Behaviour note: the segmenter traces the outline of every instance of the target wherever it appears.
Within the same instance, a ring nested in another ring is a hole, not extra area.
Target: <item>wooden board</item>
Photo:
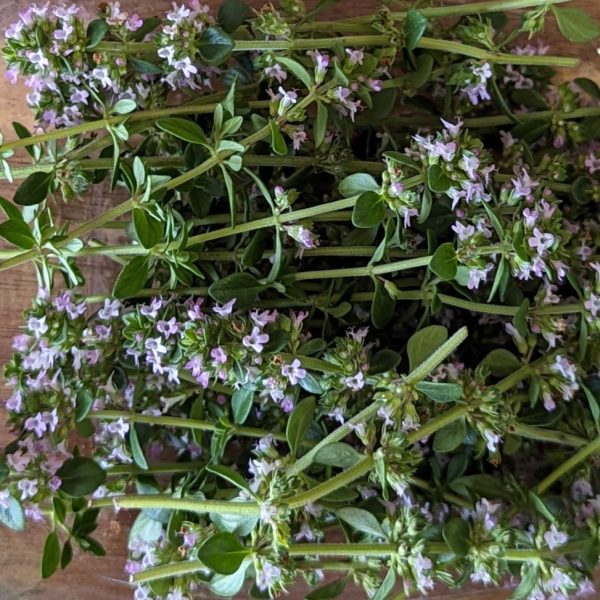
[[[131,515],[121,514],[107,517],[99,537],[107,549],[109,555],[102,559],[78,553],[66,571],[57,573],[48,581],[41,580],[39,563],[46,527],[28,525],[26,533],[16,534],[0,528],[0,600],[118,600],[131,598],[131,590],[123,570],[126,557],[126,534]],[[20,331],[22,311],[29,306],[36,287],[32,266],[25,266],[0,274],[0,364],[4,363],[11,354],[11,338]],[[576,55],[582,59],[581,65],[576,72],[564,73],[565,77],[586,76],[600,82],[600,56],[596,53],[597,44],[571,45],[558,35],[554,27],[549,27],[544,38],[551,46],[552,54]],[[24,87],[11,85],[2,77],[0,81],[0,129],[11,138],[10,122],[17,120],[27,125],[32,123],[30,112],[26,105]],[[96,190],[82,202],[74,203],[63,209],[70,220],[83,221],[105,210],[117,202],[117,197],[108,195],[102,190]],[[90,293],[104,293],[112,287],[114,268],[107,260],[92,259],[81,262],[88,281],[87,288]],[[500,600],[508,597],[508,589],[486,590],[474,588],[457,592],[441,592],[428,596],[433,600],[450,596],[455,600]],[[125,10],[138,12],[143,16],[163,13],[171,4],[166,0],[121,0]],[[18,12],[29,6],[30,0],[0,0],[0,30],[16,20]],[[330,18],[367,14],[372,2],[342,0],[329,14]],[[600,20],[600,0],[580,0],[573,5],[581,7]],[[10,439],[4,423],[4,414],[0,405],[0,447]],[[79,4],[88,16],[93,16],[97,2],[82,0]],[[0,181],[0,194],[11,198],[14,188]],[[363,598],[362,592],[346,593],[347,598]],[[301,589],[291,592],[291,598],[302,598]],[[249,2],[258,9],[264,2],[257,0]],[[7,398],[6,390],[0,386],[0,398]],[[219,1],[205,0],[210,6],[218,6]]]

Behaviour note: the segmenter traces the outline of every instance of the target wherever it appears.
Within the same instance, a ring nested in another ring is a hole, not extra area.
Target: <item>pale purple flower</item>
[[[481,583],[485,585],[494,581],[489,574],[482,565],[481,567],[470,575],[471,582],[476,583]]]
[[[25,500],[33,497],[37,494],[38,490],[38,484],[37,480],[31,479],[22,479],[17,482],[17,487],[21,492],[21,500]]]
[[[488,276],[489,272],[493,270],[494,266],[492,263],[488,263],[484,268],[471,268],[468,273],[469,277],[467,283],[467,288],[471,290],[477,289],[481,283],[486,281]]]
[[[458,237],[459,241],[465,241],[471,238],[475,233],[475,229],[473,225],[469,225],[465,226],[460,221],[456,221],[454,225],[450,228],[455,232]]]
[[[189,79],[193,75],[197,74],[198,70],[196,66],[191,63],[191,59],[189,57],[185,57],[185,58],[175,61],[174,68],[179,71],[183,74],[184,78]]]
[[[491,531],[496,526],[497,520],[497,514],[501,507],[501,503],[494,503],[482,497],[475,505],[475,511],[471,514],[475,520],[481,522],[486,531]]]
[[[278,83],[282,83],[283,81],[287,79],[287,74],[285,70],[276,62],[273,66],[269,66],[264,69],[264,73],[267,77],[276,79]]]
[[[11,496],[7,490],[0,490],[0,509],[4,509],[4,510],[8,509],[9,505],[9,500]]]
[[[260,568],[257,572],[257,581],[256,579],[257,586],[261,591],[265,591],[272,585],[278,582],[281,577],[281,569],[272,563],[264,559]]]
[[[216,347],[211,350],[210,355],[213,360],[213,364],[218,365],[226,363],[228,358],[226,351],[220,347]]]
[[[523,197],[527,197],[531,195],[534,188],[536,188],[540,183],[531,179],[531,178],[525,169],[521,169],[521,174],[511,181],[513,185],[513,195],[517,198]]]
[[[536,226],[533,230],[533,235],[528,238],[528,244],[530,248],[535,248],[539,256],[544,256],[547,250],[551,248],[555,241],[555,237],[553,234],[541,232]]]
[[[384,426],[389,427],[394,427],[394,421],[391,416],[392,412],[392,408],[389,406],[382,406],[377,412],[378,417],[383,420]]]
[[[48,326],[46,322],[46,316],[40,317],[42,318],[30,317],[28,320],[27,328],[34,334],[34,336],[38,339],[45,334],[48,330]]]
[[[476,175],[476,172],[480,165],[480,161],[475,155],[471,153],[463,152],[463,155],[459,165],[465,172],[470,179],[474,179]]]
[[[307,373],[306,370],[301,367],[301,363],[299,359],[295,359],[291,364],[284,364],[281,368],[281,372],[284,377],[287,377],[291,385],[295,385],[302,379],[304,379]]]
[[[231,315],[236,299],[234,298],[227,302],[221,306],[215,304],[212,309],[216,314],[223,318]]]
[[[298,96],[294,90],[286,91],[280,86],[278,89],[279,94],[281,94],[281,98],[280,103],[282,109],[285,109],[293,105],[297,102]]]
[[[360,50],[345,49],[345,51],[348,56],[348,61],[351,66],[357,65],[362,65],[364,58],[364,51]]]
[[[143,26],[143,21],[137,13],[132,13],[134,14],[129,15],[125,23],[126,30],[133,32],[137,30]]]
[[[353,391],[358,391],[362,389],[365,384],[365,380],[364,376],[362,372],[358,372],[356,375],[349,377],[344,378],[343,383],[349,388]]]
[[[245,347],[253,349],[256,353],[261,353],[264,348],[264,344],[266,344],[269,340],[269,335],[265,333],[261,333],[260,329],[255,326],[252,331],[250,335],[245,336],[242,341],[242,343]]]
[[[183,594],[181,590],[180,589],[176,589],[169,592],[166,597],[166,600],[189,600],[189,596]]]
[[[576,378],[576,367],[574,363],[565,357],[560,355],[557,355],[551,367],[553,371],[558,373],[571,382],[575,384]]]
[[[105,299],[103,307],[98,311],[98,317],[103,320],[108,320],[119,316],[119,310],[122,306],[120,302],[116,300]]]
[[[404,184],[401,182],[394,182],[389,185],[388,189],[388,193],[391,197],[396,198],[400,196],[403,193],[404,189]]]
[[[159,332],[163,334],[166,339],[176,334],[180,331],[180,325],[177,321],[176,317],[172,317],[169,321],[163,320],[158,321],[156,328]]]
[[[586,158],[584,163],[586,168],[588,168],[590,174],[594,174],[595,172],[600,170],[600,158],[596,156],[592,151]]]
[[[30,417],[26,419],[24,426],[27,431],[34,431],[38,438],[42,438],[46,430],[47,426],[42,414],[43,413],[37,413],[34,417]]]
[[[486,443],[487,448],[489,452],[494,453],[498,451],[498,445],[501,441],[501,436],[500,436],[491,430],[487,429],[483,431],[483,437]]]
[[[590,294],[590,297],[584,302],[584,306],[586,310],[590,312],[595,319],[600,311],[600,297],[594,294]]]
[[[568,535],[565,533],[558,530],[553,523],[550,528],[544,535],[544,539],[548,546],[551,551],[558,547],[565,544],[568,540]]]
[[[154,338],[148,338],[145,342],[145,349],[149,352],[156,356],[166,354],[167,348],[164,344],[161,336]]]
[[[257,327],[264,328],[267,324],[275,322],[278,316],[277,310],[271,310],[273,311],[256,309],[250,312],[250,317],[252,321]]]
[[[306,132],[302,125],[291,134],[292,146],[295,151],[300,150],[301,146],[305,143],[308,137]]]
[[[443,119],[441,121],[445,128],[452,137],[457,137],[460,133],[463,123],[463,122],[459,117],[456,124],[453,124]]]
[[[523,215],[525,224],[527,228],[533,228],[539,216],[538,212],[529,208],[525,208],[523,211]]]

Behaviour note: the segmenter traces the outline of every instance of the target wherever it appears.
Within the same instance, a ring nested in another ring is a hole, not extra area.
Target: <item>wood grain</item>
[[[41,581],[39,562],[46,528],[28,525],[26,533],[17,534],[0,529],[0,600],[117,600],[131,598],[131,591],[123,571],[126,554],[126,532],[132,516],[122,513],[106,517],[99,535],[109,554],[103,559],[77,554],[72,564],[66,571],[57,573],[48,581]],[[0,363],[4,363],[11,354],[11,339],[20,330],[22,310],[29,306],[36,289],[35,278],[32,267],[25,265],[0,275]],[[554,27],[549,26],[543,38],[551,44],[552,54],[577,55],[582,61],[576,72],[563,72],[564,77],[586,76],[600,82],[600,58],[596,52],[597,44],[571,45],[558,35]],[[24,99],[25,89],[19,85],[12,86],[2,77],[0,81],[0,129],[10,138],[10,124],[14,119],[30,126],[32,119]],[[71,220],[86,220],[115,204],[118,200],[114,195],[110,196],[102,189],[95,189],[83,201],[58,208]],[[87,278],[88,293],[101,293],[111,288],[115,270],[108,260],[91,259],[81,263]],[[458,592],[440,591],[428,597],[434,600],[450,596],[455,600],[500,600],[508,597],[507,587],[493,590],[472,588]],[[128,11],[137,11],[144,16],[163,13],[171,4],[165,0],[130,0],[121,2]],[[329,12],[329,18],[367,14],[373,2],[343,0]],[[17,18],[17,13],[29,4],[29,0],[0,0],[0,26],[2,30]],[[573,5],[580,7],[600,19],[600,0],[580,0]],[[0,405],[0,447],[11,438],[4,424],[4,413]],[[79,4],[86,15],[93,16],[97,2],[82,0]],[[0,181],[0,194],[11,198],[14,188]],[[302,598],[302,590],[298,588],[291,591],[291,598]],[[347,595],[352,598],[362,598],[362,594],[356,590]],[[250,3],[258,9],[264,2],[255,0]],[[218,0],[207,0],[208,5],[217,6]],[[0,385],[0,397],[6,397],[5,391]]]

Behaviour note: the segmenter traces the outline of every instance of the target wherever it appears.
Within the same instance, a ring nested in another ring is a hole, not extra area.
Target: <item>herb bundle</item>
[[[539,36],[550,18],[571,43],[590,41],[600,34],[595,21],[563,0],[503,0],[437,7],[418,2],[398,12],[384,4],[372,15],[332,21],[319,19],[327,0],[308,10],[297,0],[252,11],[240,0],[226,0],[216,14],[194,0],[158,18],[143,18],[114,2],[103,4],[96,19],[85,24],[76,5],[30,6],[6,32],[3,52],[10,81],[24,79],[36,121],[35,132],[15,122],[16,139],[0,142],[3,176],[17,185],[12,201],[1,197],[0,236],[13,247],[0,250],[0,271],[32,262],[40,286],[6,369],[8,422],[15,436],[0,458],[0,522],[22,530],[26,517],[50,527],[41,558],[44,578],[71,562],[75,546],[99,556],[105,551],[93,536],[101,510],[139,509],[130,533],[127,566],[136,599],[189,600],[203,588],[225,597],[245,589],[254,597],[276,597],[301,577],[312,587],[309,599],[337,597],[351,581],[376,600],[427,592],[436,585],[497,584],[507,576],[515,582],[514,599],[559,599],[595,593],[591,579],[600,551],[600,316],[600,264],[598,238],[600,87],[588,78],[556,84],[555,69],[576,67],[577,59],[552,55]],[[112,291],[85,297],[81,257],[109,257],[120,267]],[[98,185],[116,198],[113,207],[82,224],[60,219],[56,203],[80,203]],[[129,242],[117,245],[86,239],[104,229],[119,229]],[[28,152],[32,165],[15,164],[20,148]]]

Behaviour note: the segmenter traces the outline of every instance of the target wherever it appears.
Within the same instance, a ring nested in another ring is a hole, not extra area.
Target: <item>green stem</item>
[[[85,122],[71,127],[57,129],[38,135],[10,141],[0,146],[0,152],[7,150],[24,147],[83,134],[121,124],[121,123],[150,122],[164,116],[213,114],[217,104],[203,104],[201,100],[193,104],[187,104],[179,106],[170,106],[158,109],[143,110],[126,115],[118,115],[92,121]],[[271,101],[249,101],[250,109],[264,109],[269,107]]]
[[[164,427],[174,427],[211,432],[217,431],[218,427],[216,423],[196,419],[192,419],[169,416],[156,416],[112,410],[99,410],[88,413],[90,418],[95,418],[111,420],[121,419],[136,423],[142,423]],[[257,438],[259,439],[271,434],[275,439],[286,442],[286,434],[256,428],[236,425],[231,426],[235,434],[246,437]]]
[[[445,6],[419,8],[419,12],[427,17],[434,18],[442,18],[459,16],[474,15],[537,7],[568,2],[572,0],[493,0],[491,1],[479,2]],[[349,18],[347,21],[354,24],[359,23],[367,23],[371,21],[372,15]],[[396,20],[404,20],[408,12],[402,11],[392,13],[392,17]],[[331,26],[335,23],[331,21]]]
[[[182,462],[180,463],[166,463],[151,465],[146,469],[142,469],[133,465],[118,465],[107,469],[107,476],[134,475],[159,474],[164,474],[197,471],[205,467],[205,463],[195,462]]]
[[[391,44],[390,36],[383,34],[367,34],[320,38],[310,38],[287,40],[235,40],[234,52],[257,51],[291,51],[325,49],[333,49],[340,46],[347,47],[385,47]],[[546,55],[542,56],[518,55],[486,51],[482,49],[449,40],[421,37],[417,45],[420,48],[441,51],[445,53],[455,54],[499,64],[540,65],[562,67],[576,67],[579,63],[579,59]],[[128,43],[127,50],[136,53],[155,54],[156,46],[151,42]],[[123,52],[123,44],[116,42],[102,42],[95,47],[95,52]]]
[[[200,500],[189,498],[178,498],[161,494],[140,495],[134,494],[126,494],[115,496],[93,499],[88,502],[88,508],[99,508],[114,507],[120,509],[155,509],[180,510],[202,514],[210,512],[216,512],[222,514],[247,515],[259,514],[259,504],[252,502],[234,502],[211,500]]]
[[[518,119],[522,122],[547,119],[570,120],[595,116],[600,116],[600,107],[585,107],[575,109],[569,112],[557,112],[550,110],[522,113],[517,114]],[[440,122],[438,117],[411,115],[402,115],[400,116],[391,116],[386,118],[386,125],[400,125],[415,128],[424,127],[439,127]],[[469,129],[482,128],[488,128],[514,125],[514,121],[508,117],[503,115],[490,115],[492,116],[465,118],[463,121],[464,127]],[[370,121],[365,119],[365,123]]]
[[[541,495],[550,488],[553,484],[579,464],[600,451],[600,435],[597,438],[583,447],[536,485],[534,489],[536,493]]]
[[[183,560],[183,561],[162,565],[143,570],[136,573],[132,576],[132,580],[138,583],[144,583],[158,580],[166,578],[179,577],[196,573],[206,568],[204,564],[198,560]]]
[[[546,441],[559,444],[577,447],[582,447],[589,443],[587,439],[574,435],[558,431],[546,429],[528,425],[523,423],[515,423],[509,431],[515,435],[529,439],[540,441]]]
[[[309,467],[318,451],[329,444],[340,441],[352,431],[352,426],[364,421],[370,420],[380,408],[382,403],[374,401],[348,421],[340,426],[330,433],[288,468],[288,473],[292,476],[297,475]],[[445,343],[412,372],[407,375],[406,380],[407,384],[414,384],[424,377],[435,368],[457,349],[460,344],[465,340],[468,334],[467,329],[463,327],[449,338]]]

